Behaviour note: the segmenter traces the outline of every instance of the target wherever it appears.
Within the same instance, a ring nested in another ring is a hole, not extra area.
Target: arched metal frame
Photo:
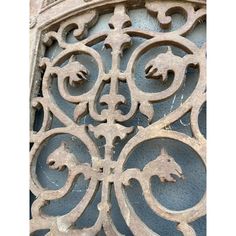
[[[32,145],[30,156],[31,191],[37,197],[32,206],[31,233],[43,229],[51,229],[47,235],[95,235],[103,228],[106,235],[121,235],[113,223],[109,212],[110,206],[109,191],[113,183],[120,209],[126,223],[134,235],[158,235],[145,225],[132,208],[123,190],[124,186],[129,184],[130,179],[136,179],[140,183],[145,199],[152,210],[161,217],[177,223],[177,229],[187,236],[197,235],[190,224],[205,214],[206,195],[194,206],[182,211],[173,211],[166,208],[155,199],[150,188],[150,178],[155,175],[159,177],[161,181],[176,181],[173,175],[181,178],[183,174],[181,168],[169,154],[163,149],[160,155],[154,161],[150,162],[141,170],[135,168],[126,170],[123,168],[131,152],[142,142],[156,138],[168,138],[182,142],[194,150],[206,165],[206,140],[199,130],[198,121],[199,112],[205,101],[205,46],[199,48],[192,42],[184,37],[189,32],[206,16],[206,2],[199,0],[187,1],[157,0],[153,1],[97,0],[85,1],[79,0],[43,1],[37,16],[31,18],[31,103],[32,107],[30,141]],[[58,134],[70,134],[81,140],[87,147],[92,159],[91,165],[79,163],[73,153],[69,151],[65,142],[48,157],[47,162],[50,167],[59,171],[65,167],[68,168],[68,178],[64,186],[58,190],[44,189],[37,180],[36,165],[39,153],[45,142]],[[170,87],[163,91],[155,93],[149,93],[141,91],[134,82],[134,73],[135,63],[145,52],[161,45],[168,45],[168,50],[149,61],[145,69],[147,78],[165,80],[169,71],[174,72],[174,80]],[[153,112],[153,104],[173,96],[182,87],[185,77],[185,71],[188,65],[198,66],[200,71],[197,84],[193,92],[182,105],[159,120],[152,122]],[[88,190],[78,205],[66,215],[56,217],[48,216],[41,212],[41,208],[51,200],[59,199],[69,192],[77,176],[82,174],[90,180]],[[87,54],[92,57],[98,68],[98,77],[92,89],[82,95],[74,96],[69,93],[67,86],[78,86],[82,83],[86,83],[89,75],[89,70],[74,57],[81,53]],[[102,183],[101,201],[98,207],[99,215],[95,225],[89,228],[77,229],[73,227],[74,222],[82,215],[96,191],[98,182]],[[129,17],[128,10],[139,7],[145,7],[157,20],[164,32],[149,31],[130,27],[132,23]],[[51,91],[51,84],[55,78],[58,83],[58,89],[64,100],[77,105],[74,111],[74,120],[67,116],[55,103]],[[193,137],[166,128],[188,112],[191,112],[191,126]],[[109,31],[86,36],[87,30],[96,23],[99,15],[107,12],[113,12],[109,25]],[[147,40],[135,49],[130,58],[125,71],[120,71],[120,62],[124,49],[131,46],[133,36],[138,36]],[[91,46],[103,41],[104,46],[111,49],[112,59],[112,65],[109,72],[105,72],[103,62],[100,55]],[[126,98],[118,92],[118,81],[128,84],[131,100],[130,110],[126,115],[120,112],[117,105],[125,102]],[[126,127],[121,123],[131,119],[138,110],[149,119],[149,127]],[[118,139],[123,140],[135,128],[139,129],[137,134],[127,142],[120,154],[117,161],[113,161],[113,154],[114,142]],[[51,45],[55,39],[63,50],[54,58],[50,60],[44,56],[45,47]],[[184,25],[173,31],[168,31],[171,24],[171,15],[177,12],[184,15],[186,20]],[[39,107],[43,108],[44,114],[42,126],[38,132],[33,131],[35,111]],[[93,133],[96,138],[104,137],[106,141],[104,157],[101,157],[98,148],[89,135],[88,130]],[[89,125],[79,125],[79,121],[87,113],[95,120],[101,123],[97,126]],[[51,122],[54,115],[65,127],[51,129]],[[171,49],[172,45],[186,52],[184,57],[175,56]],[[71,30],[78,41],[72,44],[66,42],[66,36]],[[98,95],[105,84],[110,84],[110,92],[98,99]],[[108,106],[99,113],[95,107],[98,102],[104,103]],[[41,88],[42,96],[36,96]],[[67,65],[61,65],[67,61]]]

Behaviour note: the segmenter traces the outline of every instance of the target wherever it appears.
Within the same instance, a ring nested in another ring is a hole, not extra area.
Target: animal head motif
[[[151,79],[159,79],[161,78],[163,82],[167,80],[169,71],[174,71],[174,72],[180,69],[183,65],[183,59],[180,57],[173,54],[171,49],[169,46],[167,52],[159,54],[158,56],[151,60],[146,64],[145,69],[146,78]]]
[[[69,150],[64,142],[62,142],[60,146],[48,156],[47,161],[48,166],[49,164],[49,168],[60,171],[64,170],[65,167],[68,167],[69,169],[76,165],[78,162],[76,159],[76,158]]]
[[[59,79],[62,80],[69,79],[69,84],[74,87],[81,84],[83,81],[87,80],[87,78],[89,74],[89,72],[86,67],[76,60],[76,56],[74,55],[72,55],[69,60],[68,64],[62,67],[57,67],[57,74]]]
[[[181,167],[177,164],[173,157],[172,157],[168,154],[164,148],[162,148],[161,151],[160,155],[153,161],[149,162],[145,167],[144,170],[146,173],[150,173],[151,176],[156,175],[159,177],[161,182],[176,182],[176,179],[173,177],[174,175],[180,178],[183,178],[183,175]]]

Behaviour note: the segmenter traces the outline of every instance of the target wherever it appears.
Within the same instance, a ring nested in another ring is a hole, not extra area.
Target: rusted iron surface
[[[168,30],[171,25],[171,19],[169,15],[177,12],[185,15],[186,21],[184,25],[173,31],[156,32],[133,28],[129,15],[129,8],[134,5],[133,1],[109,1],[109,6],[103,1],[95,1],[94,5],[87,1],[83,7],[83,11],[74,12],[61,20],[57,20],[55,24],[51,20],[45,21],[37,29],[40,34],[40,41],[35,44],[36,59],[32,69],[32,80],[31,103],[32,107],[31,122],[31,140],[32,146],[30,154],[31,191],[37,197],[32,206],[31,234],[40,229],[51,229],[47,235],[97,235],[102,228],[106,235],[121,235],[112,221],[110,214],[111,203],[109,194],[113,183],[122,216],[133,234],[138,236],[151,235],[158,235],[149,228],[139,217],[132,208],[123,190],[124,186],[128,185],[131,179],[136,179],[141,185],[144,197],[151,209],[158,215],[166,219],[177,223],[177,228],[184,236],[192,236],[197,235],[190,223],[205,215],[205,196],[194,206],[182,211],[173,211],[166,208],[153,196],[150,184],[150,178],[157,175],[162,182],[175,182],[184,177],[183,169],[168,153],[164,148],[156,159],[146,164],[142,171],[136,168],[124,170],[124,166],[128,159],[131,152],[142,142],[156,138],[168,138],[182,142],[193,149],[206,165],[205,155],[206,141],[199,129],[198,118],[200,109],[205,102],[205,46],[199,48],[192,42],[184,37],[187,33],[191,31],[199,21],[205,18],[206,8],[204,3],[183,1],[140,1],[149,12],[156,17],[162,29]],[[70,134],[81,140],[87,146],[93,163],[79,163],[67,144],[63,143],[47,157],[47,163],[51,169],[61,171],[67,167],[68,177],[63,187],[57,190],[44,189],[37,179],[36,168],[38,155],[46,141],[60,134]],[[172,96],[184,85],[186,68],[190,65],[194,67],[198,66],[200,72],[197,84],[191,95],[186,99],[182,105],[159,120],[152,122],[154,113],[153,104],[164,100]],[[159,46],[166,46],[166,52],[160,54],[148,62],[145,66],[145,76],[143,80],[149,79],[160,80],[165,83],[169,72],[174,73],[174,80],[168,88],[160,92],[152,93],[144,92],[136,86],[134,77],[135,63],[145,52]],[[78,205],[67,214],[60,216],[48,216],[40,210],[52,200],[60,199],[71,191],[74,182],[80,174],[90,181],[86,193]],[[73,224],[83,214],[97,190],[98,183],[102,184],[101,202],[98,206],[99,215],[95,224],[91,228],[76,229]],[[75,96],[70,94],[68,86],[79,88],[82,83],[86,83],[90,78],[90,72],[85,64],[76,59],[78,54],[85,54],[92,57],[98,68],[98,75],[93,87],[86,93]],[[110,31],[87,36],[88,29],[95,24],[102,9],[109,9],[114,12],[109,22]],[[52,80],[57,80],[59,94],[68,102],[76,105],[72,119],[63,111],[54,100],[51,88]],[[193,137],[168,129],[170,125],[189,111]],[[110,70],[106,73],[101,56],[91,46],[103,41],[104,46],[111,49],[112,61]],[[124,71],[119,70],[124,49],[132,47],[132,39],[135,35],[145,39],[133,52]],[[119,104],[125,104],[127,98],[119,93],[119,82],[126,83],[130,91],[131,105],[129,112],[124,115],[119,108]],[[139,126],[135,127],[124,126],[123,122],[131,120],[138,111],[146,116],[150,125],[146,127]],[[53,41],[57,41],[62,50],[55,58],[51,59],[44,56],[44,48],[51,45]],[[127,136],[136,130],[134,137],[129,140],[122,150],[117,160],[113,159],[113,153],[115,142],[125,140]],[[44,114],[42,125],[39,131],[35,132],[33,128],[35,109],[43,108]],[[91,137],[91,133],[96,139],[105,138],[105,149],[104,156],[100,155],[97,145]],[[99,123],[86,125],[79,122],[86,114]],[[66,35],[72,30],[77,42],[72,44],[66,41]],[[184,57],[176,56],[172,50],[172,45],[186,52]],[[53,116],[57,118],[64,126],[59,128],[51,128]],[[99,97],[103,88],[107,83],[110,87],[110,92]],[[107,106],[99,112],[96,107],[99,102]],[[43,96],[36,96],[40,89]],[[39,71],[43,71],[43,76],[41,80]],[[44,8],[50,1],[44,1]],[[67,1],[63,1],[65,7]]]

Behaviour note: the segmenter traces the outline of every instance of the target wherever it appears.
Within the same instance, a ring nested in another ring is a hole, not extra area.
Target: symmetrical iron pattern
[[[168,152],[164,147],[156,159],[146,164],[142,170],[135,168],[124,170],[124,166],[128,159],[131,152],[142,142],[156,138],[169,138],[183,143],[195,151],[205,164],[205,154],[206,140],[199,130],[198,119],[200,109],[205,102],[205,46],[199,48],[184,36],[194,28],[199,21],[205,18],[206,11],[205,4],[183,1],[168,1],[147,1],[145,6],[149,13],[155,16],[164,32],[156,32],[133,28],[128,12],[130,5],[123,2],[116,5],[116,1],[108,7],[115,10],[109,22],[110,31],[97,33],[87,36],[88,29],[96,23],[100,9],[87,9],[47,28],[42,34],[42,43],[48,47],[55,40],[62,49],[58,55],[51,59],[39,55],[37,67],[44,72],[41,84],[42,96],[35,96],[33,91],[31,101],[33,114],[36,109],[42,108],[44,112],[43,122],[40,130],[36,132],[31,129],[31,140],[32,146],[30,154],[31,192],[37,197],[32,206],[31,233],[43,229],[49,229],[48,235],[97,235],[102,228],[107,236],[121,235],[112,221],[110,214],[110,190],[113,183],[121,213],[127,225],[133,234],[138,236],[151,235],[158,235],[149,228],[136,214],[124,192],[124,186],[128,185],[131,179],[136,179],[141,185],[144,197],[150,208],[158,215],[166,219],[177,223],[177,228],[184,236],[192,236],[197,235],[190,223],[205,215],[205,196],[193,207],[180,211],[172,211],[163,206],[153,195],[149,179],[153,176],[158,176],[161,182],[174,182],[185,177],[182,168]],[[68,144],[64,142],[53,152],[47,158],[47,163],[51,169],[59,171],[68,168],[68,177],[63,187],[57,190],[52,190],[43,188],[37,178],[36,170],[37,160],[41,149],[48,140],[60,134],[69,134],[78,138],[85,144],[91,157],[91,163],[80,163],[76,157],[70,150]],[[151,122],[154,114],[153,104],[171,97],[183,86],[187,66],[199,67],[199,77],[195,88],[191,95],[176,109],[157,121]],[[84,175],[85,179],[89,180],[89,186],[84,196],[77,206],[68,213],[62,216],[48,216],[41,209],[52,200],[60,199],[70,192],[73,184],[79,175]],[[159,80],[164,84],[167,80],[169,72],[175,73],[173,81],[167,89],[154,93],[150,93],[140,90],[135,83],[134,72],[137,60],[146,52],[160,46],[166,46],[166,52],[161,53],[149,61],[145,66],[146,79]],[[89,228],[78,229],[74,227],[74,222],[83,214],[97,190],[99,183],[102,187],[101,194],[101,200],[98,206],[99,215],[95,224]],[[82,83],[86,83],[90,78],[90,70],[76,58],[81,54],[89,55],[98,68],[98,75],[93,87],[88,92],[75,96],[70,93],[68,86],[75,87],[79,90]],[[58,90],[63,99],[70,103],[76,104],[74,111],[74,120],[64,113],[54,100],[51,88],[53,80],[57,80]],[[180,132],[174,131],[168,128],[172,124],[190,111],[192,137]],[[146,39],[133,52],[124,71],[120,71],[120,64],[124,50],[132,46],[132,39],[136,36]],[[110,48],[112,57],[111,68],[107,73],[104,67],[104,63],[99,53],[91,47],[101,41],[106,48]],[[118,88],[120,82],[126,83],[130,91],[131,105],[128,113],[123,115],[118,106],[126,103],[126,97],[120,94]],[[147,127],[138,126],[134,127],[125,126],[124,122],[132,119],[138,111],[145,115],[150,123]],[[170,15],[177,12],[185,15],[186,23],[174,31],[169,30],[172,19]],[[115,143],[125,139],[132,131],[137,133],[126,143],[117,160],[112,157]],[[96,144],[91,137],[92,134],[96,139],[105,138],[105,149],[104,156],[101,155]],[[81,119],[87,114],[100,124],[96,125],[90,125],[81,124]],[[52,117],[57,117],[64,127],[51,128]],[[66,37],[71,30],[77,42],[68,44]],[[186,52],[183,57],[174,54],[172,47],[176,47]],[[108,94],[100,95],[105,85],[109,85],[110,89]],[[97,108],[98,103],[107,105],[100,112]]]

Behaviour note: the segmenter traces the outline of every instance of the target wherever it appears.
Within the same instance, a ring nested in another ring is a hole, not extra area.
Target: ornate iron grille
[[[188,179],[182,161],[175,155],[183,149],[186,154],[200,159],[205,168],[206,161],[205,154],[206,143],[204,131],[199,126],[199,118],[206,101],[205,74],[205,44],[200,46],[187,37],[205,18],[206,8],[204,1],[97,1],[69,1],[44,1],[41,12],[32,28],[36,28],[34,42],[35,57],[32,57],[31,120],[30,140],[31,144],[30,159],[31,191],[35,197],[31,207],[31,234],[35,235],[42,230],[47,230],[46,235],[103,235],[123,235],[114,222],[111,212],[112,205],[111,190],[115,193],[119,210],[129,231],[128,235],[160,235],[145,223],[135,210],[125,189],[134,180],[139,183],[143,197],[151,211],[157,216],[174,223],[180,234],[188,236],[197,235],[192,224],[198,219],[205,215],[205,194],[189,208],[172,210],[166,207],[155,197],[152,181],[154,176],[158,178],[158,185],[180,186]],[[84,195],[78,196],[79,202],[64,214],[48,215],[43,208],[71,193],[76,182],[82,175],[88,183],[82,191]],[[43,186],[39,179],[42,169],[38,169],[40,158],[44,158],[45,163],[54,173],[58,172],[63,173],[64,183],[53,187]],[[130,15],[131,9],[144,9],[160,25],[154,30],[134,27]],[[82,218],[97,194],[101,194],[97,206],[98,214],[92,226],[78,228],[75,223]],[[191,76],[186,72],[190,69],[197,72],[196,83],[183,100],[183,90]],[[111,13],[107,30],[93,30],[100,17],[106,13]],[[153,143],[156,152],[152,158],[140,150],[152,140],[157,141]],[[173,28],[172,16],[177,13],[184,16],[186,22]],[[44,151],[45,145],[60,135],[60,144],[53,147],[50,153]],[[140,154],[145,163],[139,168],[129,165],[129,158],[134,158],[134,163],[139,162]],[[175,125],[178,120],[184,127],[188,126],[189,130],[181,130]],[[55,55],[51,55],[49,49],[57,47]],[[75,148],[65,135],[69,135],[72,141],[76,141]],[[111,61],[104,60],[104,54],[110,55]],[[83,156],[79,156],[77,148],[83,150]],[[144,83],[149,83],[149,90],[145,89]],[[176,105],[175,100],[180,96],[180,103]],[[182,119],[189,119],[189,124],[184,123]],[[167,110],[161,111],[163,103]],[[66,105],[62,106],[63,101]]]

